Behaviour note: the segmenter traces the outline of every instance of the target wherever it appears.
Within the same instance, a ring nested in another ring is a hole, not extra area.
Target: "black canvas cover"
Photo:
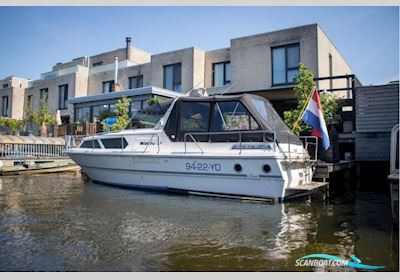
[[[283,121],[276,112],[270,102],[264,98],[251,94],[243,94],[239,95],[216,96],[202,97],[179,97],[175,104],[164,129],[167,135],[174,141],[184,141],[183,135],[179,135],[180,108],[189,102],[206,103],[210,103],[211,107],[217,102],[234,101],[240,102],[244,106],[259,125],[259,130],[269,131],[269,133],[257,133],[256,130],[249,134],[242,134],[242,141],[245,142],[249,141],[256,142],[265,140],[270,141],[272,140],[272,135],[275,134],[275,139],[280,143],[286,143],[288,142],[301,144],[300,140]],[[215,142],[228,141],[238,141],[239,134],[232,134],[220,136],[215,135],[210,136],[206,135],[195,136],[197,141],[211,141]]]

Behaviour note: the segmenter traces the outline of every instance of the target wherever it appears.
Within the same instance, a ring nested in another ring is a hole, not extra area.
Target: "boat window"
[[[125,148],[128,144],[125,138],[108,138],[104,139],[101,139],[101,140],[103,144],[104,148],[109,149],[120,149]]]
[[[271,104],[261,99],[256,98],[252,98],[252,103],[254,107],[258,112],[262,118],[266,120],[273,130],[273,131],[278,132],[283,132],[291,134],[293,134],[291,130],[289,128],[282,120],[273,108]]]
[[[133,118],[136,114],[136,113],[140,111],[142,106],[142,101],[138,100],[140,101],[132,101],[131,104],[131,110],[130,108],[131,115]]]
[[[214,108],[213,131],[226,131],[255,130],[259,129],[259,125],[240,102],[236,101],[230,102],[217,102]]]
[[[210,115],[210,111],[211,107],[209,102],[182,102],[180,109],[180,122],[179,127],[180,133],[180,138],[183,139],[186,132],[209,132]],[[208,139],[207,135],[201,135],[194,137],[199,141],[203,141],[203,138]]]
[[[214,106],[213,125],[213,132],[229,132],[227,133],[213,133],[211,136],[211,142],[237,142],[241,141],[246,142],[263,142],[263,134],[256,131],[260,129],[259,125],[242,104],[241,102],[237,101],[216,102]],[[242,134],[238,131],[254,131],[254,133],[246,133]],[[237,131],[239,133],[228,133]]]
[[[254,97],[251,102],[254,107],[258,112],[261,117],[268,123],[268,125],[273,131],[278,142],[287,142],[289,141],[294,144],[301,144],[301,141],[298,136],[294,134],[290,128],[286,125],[276,112],[270,103],[258,98]]]
[[[151,128],[155,126],[164,115],[172,103],[173,99],[168,100],[160,102],[151,106],[146,106],[147,102],[143,102],[143,109],[139,111],[135,114],[126,128],[127,129]]]
[[[191,131],[204,132],[208,131],[209,127],[210,103],[201,102],[197,103],[198,102],[186,102],[181,106],[181,110],[180,131]]]
[[[101,148],[97,140],[86,140],[82,142],[79,148],[94,148],[99,149]]]

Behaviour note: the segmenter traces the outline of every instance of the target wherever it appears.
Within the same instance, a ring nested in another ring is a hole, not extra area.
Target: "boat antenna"
[[[221,94],[221,95],[225,95],[223,94],[227,93],[227,91],[229,91],[232,87],[236,85],[237,82],[235,80],[235,82],[229,85]]]

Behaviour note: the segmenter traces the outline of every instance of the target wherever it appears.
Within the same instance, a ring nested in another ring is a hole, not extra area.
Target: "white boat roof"
[[[89,96],[79,97],[68,99],[68,102],[72,104],[81,103],[91,102],[96,101],[114,99],[118,99],[124,96],[129,97],[145,95],[152,94],[173,98],[183,96],[186,94],[152,86],[148,86],[146,87],[138,88],[115,92],[105,93],[99,93],[95,95]]]

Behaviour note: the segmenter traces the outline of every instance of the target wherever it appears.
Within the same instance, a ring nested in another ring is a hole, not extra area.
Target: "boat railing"
[[[273,142],[275,143],[275,133],[271,133],[271,131],[267,130],[258,130],[256,131],[235,131],[213,132],[189,132],[184,134],[184,150],[186,154],[187,152],[187,143],[188,137],[194,142],[202,154],[204,154],[204,150],[200,147],[200,142],[195,139],[194,135],[201,136],[211,136],[232,135],[238,135],[239,141],[239,155],[242,154],[243,147],[242,143],[243,143],[242,139],[243,139],[242,135],[245,134],[261,134],[263,135],[267,133],[272,134],[273,138]],[[275,153],[275,145],[273,145],[273,149]],[[267,146],[265,146],[265,150],[267,150]]]
[[[276,140],[276,136],[275,132],[271,133],[271,131],[267,130],[259,130],[257,131],[240,131],[218,132],[189,132],[184,134],[184,150],[186,154],[188,151],[187,146],[188,138],[195,144],[201,153],[204,154],[204,150],[202,148],[200,144],[201,142],[197,141],[194,136],[210,136],[233,135],[238,135],[239,141],[239,155],[243,154],[242,153],[243,147],[243,134],[255,134],[262,133],[263,135],[266,133],[274,135],[272,141],[274,144],[272,148],[275,153],[277,145],[281,153],[283,153],[285,158],[290,161],[300,160],[305,160],[314,162],[317,161],[318,143],[318,138],[314,136],[306,136],[294,137],[289,134],[288,141],[288,147],[287,152],[281,149]],[[300,151],[293,152],[291,148],[294,143],[298,143],[299,137],[302,142],[304,150],[299,152]],[[310,148],[312,148],[312,156],[310,156]],[[265,146],[265,150],[267,150],[267,146]],[[295,154],[296,156],[292,155]]]
[[[299,136],[299,137],[303,144],[304,149],[303,156],[303,160],[308,158],[308,161],[315,162],[318,160],[318,138],[315,136]]]
[[[184,134],[184,154],[188,153],[188,140],[196,145],[201,154],[204,154],[204,150],[201,146],[201,142],[197,140],[195,136],[210,136],[233,135],[238,135],[238,145],[239,155],[241,155],[245,146],[243,144],[243,135],[250,134],[262,134],[264,139],[265,134],[272,135],[272,139],[270,142],[274,143],[270,149],[269,149],[267,144],[263,146],[265,151],[272,149],[274,153],[277,147],[284,156],[286,160],[290,162],[294,161],[303,160],[314,162],[317,161],[318,143],[318,138],[314,136],[296,136],[288,135],[287,150],[282,149],[281,144],[277,140],[275,132],[272,132],[268,130],[259,130],[257,131],[236,131],[214,132],[188,132]],[[65,149],[72,149],[78,147],[83,138],[87,138],[92,140],[92,150],[96,149],[94,140],[102,140],[95,137],[100,135],[98,134],[92,135],[65,135]],[[144,149],[141,153],[145,153],[148,149],[150,145],[153,145],[153,139],[157,138],[157,153],[160,153],[160,139],[159,132],[148,132],[140,133],[136,132],[135,134],[129,134],[131,136],[151,136]],[[125,151],[124,144],[124,138],[127,134],[116,134],[118,135],[107,136],[107,138],[121,138],[121,152]],[[295,144],[299,144],[299,138],[302,142],[304,150],[300,151],[297,148],[294,152],[291,147]]]
[[[67,151],[68,149],[77,148],[75,147],[79,146],[80,141],[77,145],[77,143],[76,139],[79,138],[83,138],[88,136],[86,135],[66,135],[64,136],[65,140],[65,147],[64,147]]]

